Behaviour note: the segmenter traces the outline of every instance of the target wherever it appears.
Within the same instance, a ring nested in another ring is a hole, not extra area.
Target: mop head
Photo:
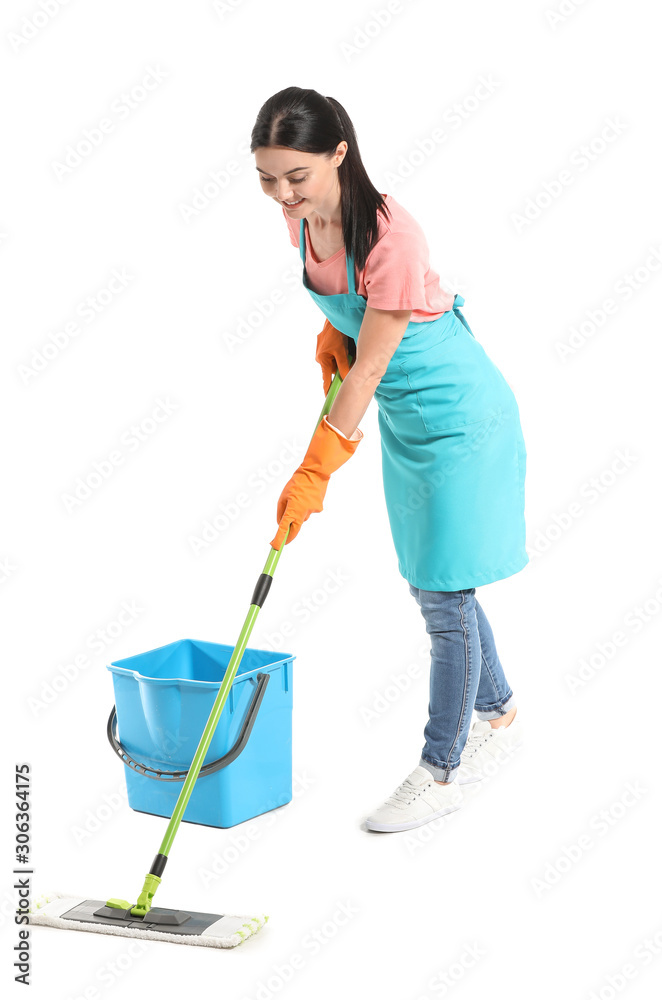
[[[86,899],[82,897],[57,893],[51,893],[34,900],[29,910],[29,922],[33,925],[42,925],[63,929],[95,932],[125,937],[164,941],[173,943],[222,948],[232,948],[242,943],[265,925],[269,917],[262,914],[254,917],[211,914],[190,911],[185,915],[155,907],[154,912],[162,915],[169,914],[187,917],[176,927],[165,923],[160,926],[154,923],[150,924],[148,917],[131,919],[99,917],[94,915],[94,911],[104,907],[104,901]]]

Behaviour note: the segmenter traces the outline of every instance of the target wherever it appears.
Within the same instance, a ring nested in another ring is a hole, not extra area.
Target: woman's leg
[[[481,657],[481,672],[474,707],[479,720],[498,720],[497,725],[504,721],[509,722],[512,720],[502,720],[503,716],[511,713],[513,718],[516,709],[513,693],[506,679],[496,648],[492,630],[484,611],[478,601],[475,599],[475,610],[480,641]]]
[[[476,610],[475,589],[448,592],[421,590],[410,585],[410,591],[418,603],[426,623],[426,630],[431,637],[431,654],[429,720],[424,731],[425,743],[419,763],[430,771],[437,781],[448,782],[454,780],[470,727],[472,714],[482,672],[481,647]]]

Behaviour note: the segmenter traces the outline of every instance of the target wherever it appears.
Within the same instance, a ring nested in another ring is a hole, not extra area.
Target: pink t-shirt
[[[367,305],[377,309],[394,310],[412,309],[410,322],[425,322],[433,320],[452,308],[454,295],[441,287],[438,274],[429,266],[429,250],[425,236],[417,221],[388,193],[384,198],[392,215],[386,220],[378,210],[378,238],[367,258],[364,269],[357,273],[356,292],[367,299]],[[325,295],[347,293],[346,260],[344,247],[322,263],[317,261],[311,246],[308,228],[304,225],[306,236],[306,269],[310,286],[317,293]],[[283,214],[289,227],[291,244],[299,248],[300,219],[290,218],[283,207]]]

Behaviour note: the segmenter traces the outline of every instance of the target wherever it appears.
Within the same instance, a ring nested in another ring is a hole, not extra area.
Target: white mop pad
[[[29,924],[49,926],[61,929],[94,932],[126,937],[165,941],[179,944],[226,948],[232,948],[242,943],[266,924],[268,916],[262,914],[254,917],[224,915],[198,934],[183,935],[136,927],[115,926],[110,924],[76,921],[62,918],[61,914],[84,902],[86,897],[75,896],[58,893],[51,893],[34,900],[29,911]]]

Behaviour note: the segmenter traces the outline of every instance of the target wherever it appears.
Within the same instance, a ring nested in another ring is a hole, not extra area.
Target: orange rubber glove
[[[317,335],[317,345],[315,360],[319,362],[322,368],[325,395],[327,395],[332,381],[337,370],[344,381],[351,367],[348,360],[348,338],[333,326],[327,318],[322,331]]]
[[[275,550],[280,550],[287,528],[291,525],[286,545],[290,543],[297,535],[303,522],[314,512],[321,512],[328,483],[330,476],[353,455],[364,434],[357,428],[359,436],[356,440],[349,440],[330,424],[326,413],[318,426],[302,462],[282,491],[277,508],[278,531],[270,544]]]

